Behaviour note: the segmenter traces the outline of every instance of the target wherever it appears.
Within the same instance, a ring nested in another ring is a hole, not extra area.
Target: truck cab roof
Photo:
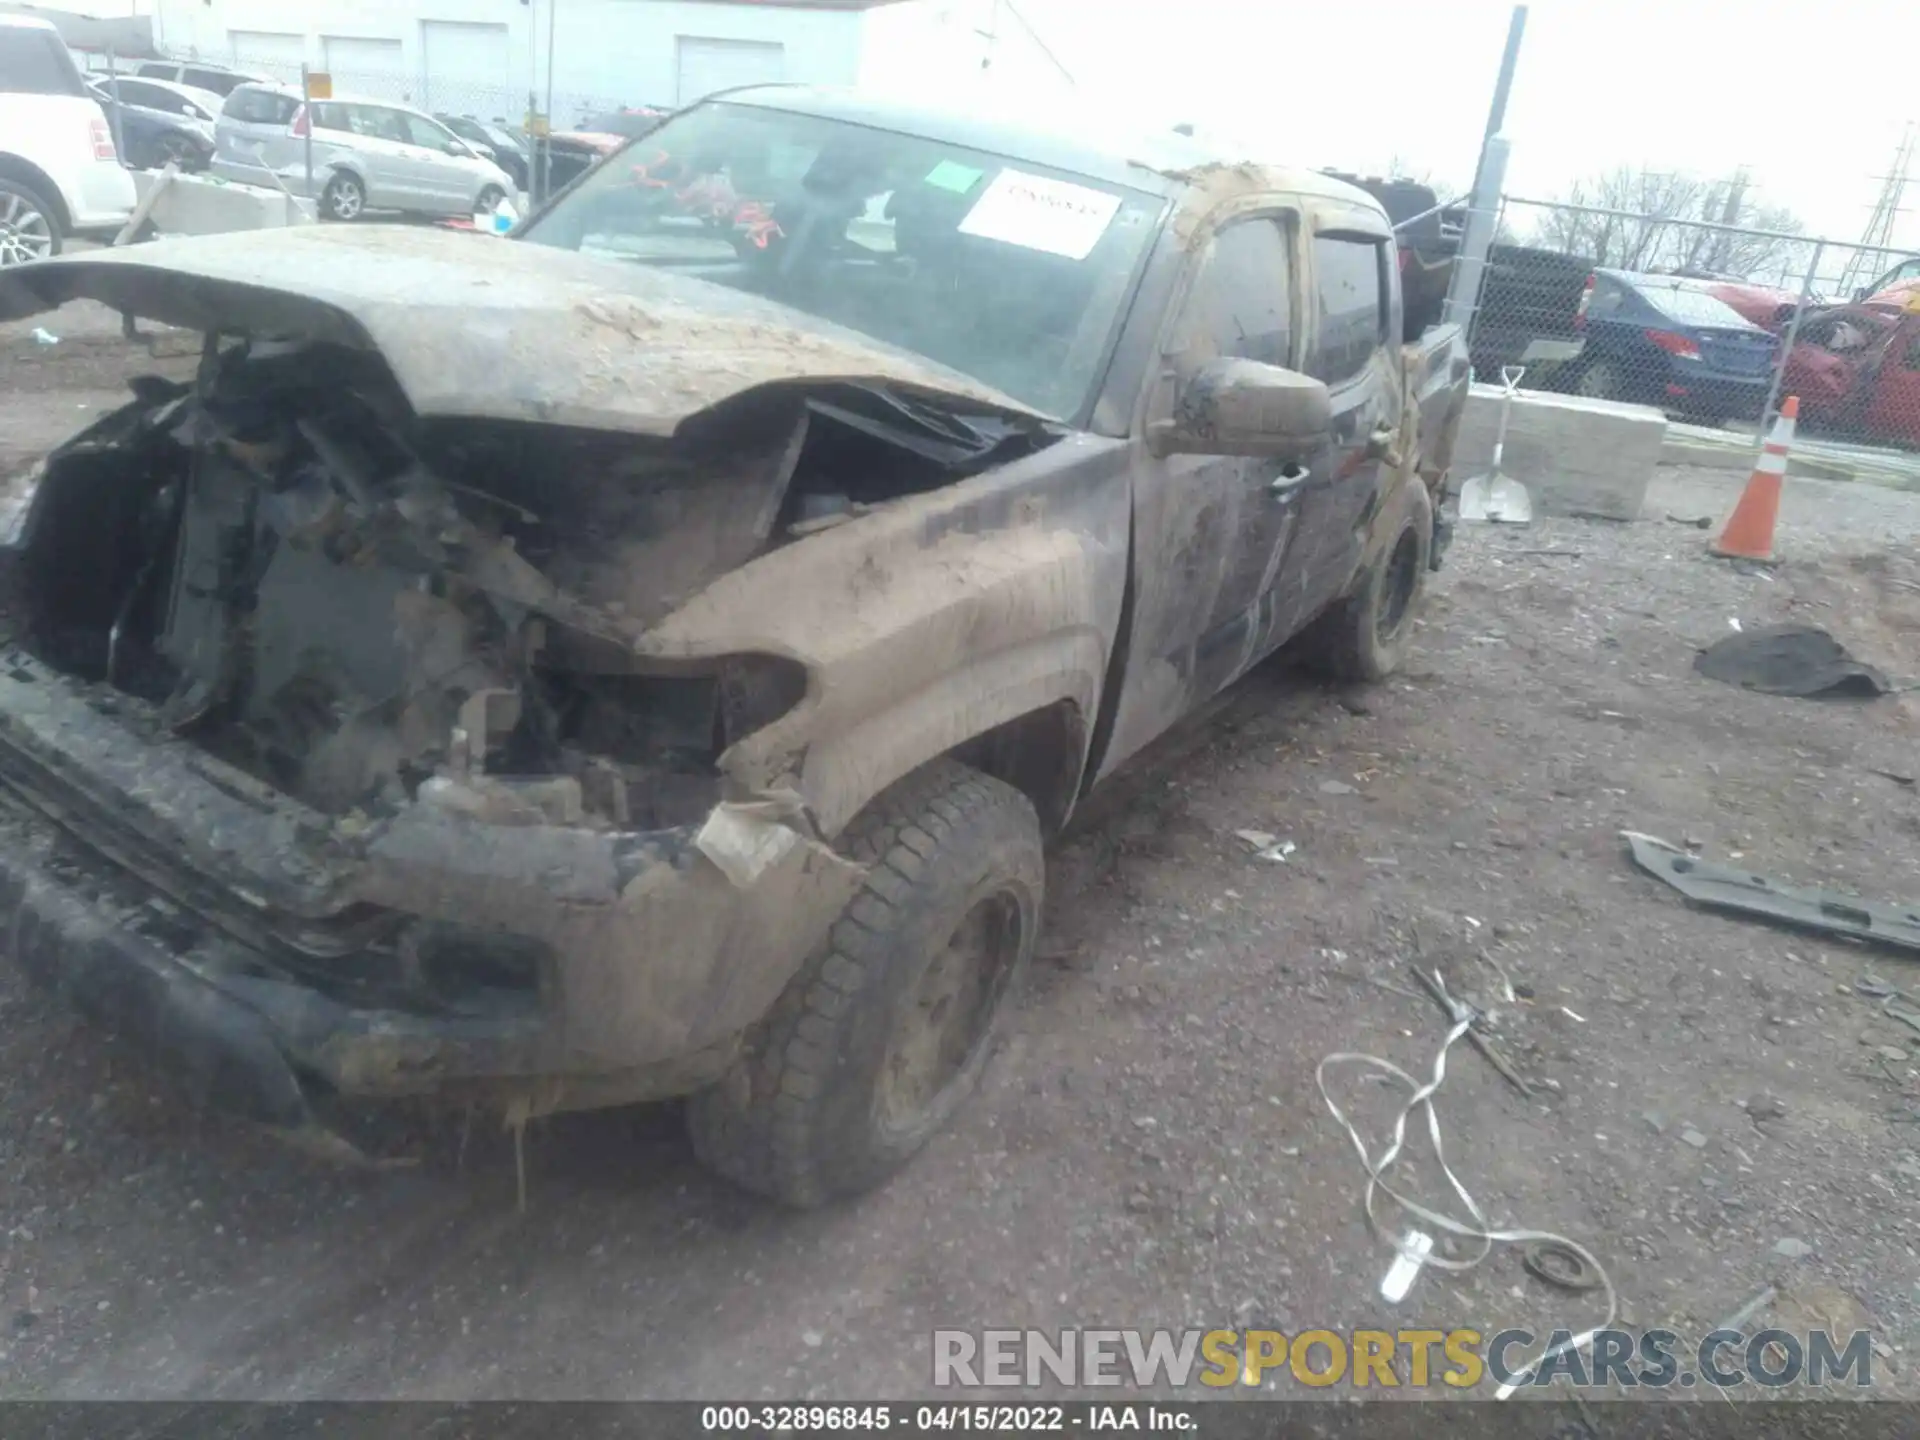
[[[899,101],[836,88],[793,85],[760,85],[722,92],[702,103],[717,101],[809,115],[941,141],[1079,175],[1095,181],[1166,196],[1193,218],[1242,196],[1283,194],[1323,199],[1340,208],[1372,215],[1382,236],[1392,232],[1386,210],[1372,194],[1340,178],[1306,168],[1269,163],[1243,151],[1181,133],[1098,125],[1081,116],[1063,123],[1055,116],[982,115],[971,111]]]

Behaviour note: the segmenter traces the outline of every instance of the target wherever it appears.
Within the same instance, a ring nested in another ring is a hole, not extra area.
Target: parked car
[[[118,111],[118,142],[124,151],[127,164],[135,168],[159,168],[172,161],[189,173],[206,169],[214,150],[214,126],[223,102],[221,96],[165,81],[128,76],[111,79],[93,78],[87,83],[111,123]],[[113,94],[117,88],[119,98],[117,106]]]
[[[1815,310],[1804,316],[1785,364],[1783,392],[1799,396],[1801,414],[1809,426],[1920,449],[1920,308],[1903,312],[1863,303]]]
[[[1577,306],[1575,323],[1585,342],[1570,374],[1571,389],[1585,396],[1642,403],[1716,422],[1733,417],[1758,418],[1767,398],[1778,342],[1775,337],[1747,320],[1706,288],[1707,282],[1599,268],[1591,274]]]
[[[1739,281],[1715,280],[1705,285],[1706,292],[1724,303],[1751,324],[1778,336],[1787,326],[1799,304],[1798,295],[1782,289]]]
[[[517,190],[525,191],[530,188],[530,151],[516,132],[503,124],[482,122],[471,117],[438,114],[436,118],[456,135],[468,142],[482,158],[492,160],[509,174]]]
[[[139,63],[134,73],[138,76],[186,86],[224,98],[240,85],[247,83],[274,83],[271,77],[261,73],[204,61],[157,60]]]
[[[283,86],[247,83],[229,94],[217,124],[213,172],[225,178],[257,184],[272,183],[269,174],[294,194],[307,197],[310,136],[312,191],[323,219],[354,221],[375,210],[443,216],[466,215],[493,207],[516,191],[510,175],[430,116],[393,102],[342,96],[305,106],[298,92]]]
[[[108,122],[58,31],[43,19],[0,13],[0,269],[56,256],[69,236],[110,237],[126,223],[135,203],[134,181],[119,161]]]
[[[1364,192],[1312,172],[1253,164],[1171,136],[1087,139],[784,86],[736,92],[678,113],[644,141],[647,185],[624,163],[603,167],[500,241],[426,227],[292,227],[66,258],[0,279],[0,321],[87,297],[217,330],[228,342],[189,385],[158,381],[48,457],[0,556],[15,632],[0,682],[0,923],[11,959],[233,1110],[311,1138],[317,1096],[455,1095],[526,1116],[684,1094],[696,1153],[743,1186],[801,1205],[871,1188],[918,1151],[973,1088],[1036,943],[1049,834],[1141,748],[1288,641],[1352,680],[1378,680],[1400,665],[1445,534],[1435,524],[1468,387],[1462,335],[1446,327],[1404,346],[1389,218]],[[896,264],[844,234],[881,200]]]
[[[1920,303],[1920,257],[1913,257],[1893,267],[1874,282],[1856,292],[1855,301],[1885,309],[1905,311]]]
[[[649,107],[629,107],[584,117],[574,130],[554,132],[548,138],[549,192],[559,190],[629,142],[652,133],[669,112]]]

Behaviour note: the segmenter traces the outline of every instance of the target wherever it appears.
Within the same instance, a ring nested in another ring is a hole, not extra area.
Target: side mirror
[[[1331,397],[1325,383],[1301,373],[1242,358],[1221,358],[1207,362],[1181,381],[1174,397],[1172,416],[1149,424],[1149,446],[1158,457],[1179,454],[1230,456],[1286,460],[1300,457],[1326,441],[1332,429]]]
[[[1863,303],[1868,297],[1869,291],[1864,287],[1860,287],[1855,290],[1852,298],[1854,303]]]

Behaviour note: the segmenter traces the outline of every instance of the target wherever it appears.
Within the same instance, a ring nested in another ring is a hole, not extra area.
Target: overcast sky
[[[1763,200],[1792,207],[1813,233],[1852,240],[1861,236],[1906,122],[1920,119],[1920,0],[1533,0],[1506,126],[1512,148],[1508,192],[1550,199],[1580,177],[1623,164],[1719,176],[1746,165]],[[1243,138],[1278,159],[1367,171],[1382,168],[1396,155],[1441,181],[1469,184],[1512,7],[1503,0],[1012,0],[1087,90],[1123,104],[1150,123],[1186,120]],[[1916,165],[1895,243],[1920,250],[1920,165]]]

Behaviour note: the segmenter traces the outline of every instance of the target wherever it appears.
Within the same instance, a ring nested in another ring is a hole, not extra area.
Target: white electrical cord
[[[1434,1059],[1431,1078],[1424,1083],[1388,1060],[1361,1052],[1336,1052],[1323,1057],[1314,1074],[1323,1101],[1350,1138],[1368,1175],[1362,1204],[1371,1229],[1394,1245],[1397,1254],[1411,1263],[1457,1272],[1469,1271],[1485,1259],[1496,1243],[1547,1242],[1563,1246],[1589,1267],[1606,1294],[1606,1316],[1598,1325],[1546,1350],[1496,1390],[1495,1399],[1507,1399],[1553,1357],[1587,1347],[1600,1331],[1612,1327],[1618,1315],[1617,1293],[1604,1268],[1589,1250],[1565,1236],[1532,1229],[1493,1230],[1474,1198],[1446,1162],[1434,1097],[1445,1079],[1448,1052],[1470,1029],[1474,1017],[1469,1013],[1452,1026]],[[1327,1070],[1336,1065],[1359,1065],[1392,1077],[1413,1092],[1394,1120],[1391,1142],[1376,1160],[1357,1128],[1334,1100],[1327,1083]],[[1409,1116],[1418,1108],[1424,1108],[1435,1160],[1473,1223],[1467,1223],[1427,1207],[1399,1192],[1383,1178],[1402,1153]],[[1386,1231],[1374,1209],[1376,1192],[1382,1192],[1410,1215],[1436,1229],[1480,1243],[1478,1253],[1461,1261],[1411,1248],[1406,1238]]]

